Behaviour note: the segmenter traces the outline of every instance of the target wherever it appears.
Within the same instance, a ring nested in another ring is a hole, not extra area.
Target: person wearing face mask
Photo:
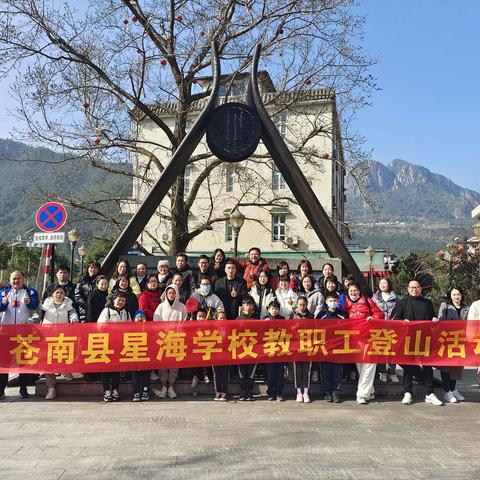
[[[330,402],[339,403],[343,365],[342,363],[326,362],[321,362],[322,388],[325,401]],[[326,297],[326,303],[325,308],[315,317],[318,319],[336,319],[345,320],[345,313],[339,308],[339,295],[335,292],[329,292]]]
[[[361,293],[360,286],[353,281],[348,288],[346,301],[344,307],[349,319],[361,320],[384,319],[384,314],[372,299],[367,297]],[[374,399],[374,382],[376,370],[376,363],[356,363],[359,375],[357,390],[357,403],[364,405],[370,400]]]
[[[191,296],[198,302],[198,309],[202,309],[206,311],[206,320],[214,319],[218,311],[224,312],[225,308],[223,303],[219,297],[212,291],[212,287],[210,281],[208,277],[206,277],[201,280],[198,289]]]

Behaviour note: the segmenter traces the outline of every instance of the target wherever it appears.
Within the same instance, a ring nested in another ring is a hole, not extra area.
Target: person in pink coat
[[[372,299],[367,297],[361,293],[360,286],[354,282],[349,285],[347,292],[347,296],[344,307],[349,319],[365,320],[368,321],[374,319],[384,319],[384,314]],[[358,404],[367,404],[369,400],[374,399],[374,384],[376,369],[376,364],[368,363],[357,363],[356,365],[359,373],[359,377],[356,396]]]

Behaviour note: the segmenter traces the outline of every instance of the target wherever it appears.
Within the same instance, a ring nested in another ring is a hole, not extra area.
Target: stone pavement
[[[18,388],[8,388],[6,400],[0,401],[0,475],[2,480],[139,479],[304,479],[359,479],[372,480],[449,479],[478,479],[480,475],[480,387],[476,384],[473,370],[468,370],[459,388],[467,397],[468,402],[437,407],[425,404],[419,395],[412,406],[403,406],[398,399],[380,398],[365,406],[358,405],[352,397],[337,405],[318,400],[310,404],[297,404],[292,400],[281,403],[269,402],[260,397],[253,403],[231,401],[227,403],[214,402],[204,396],[134,403],[129,398],[117,403],[104,404],[98,399],[61,398],[48,402],[38,397],[27,400],[18,399]]]

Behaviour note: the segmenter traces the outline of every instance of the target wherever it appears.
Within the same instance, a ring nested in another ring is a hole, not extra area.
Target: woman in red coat
[[[148,280],[146,288],[140,295],[138,301],[139,307],[144,313],[147,321],[153,321],[153,316],[155,311],[157,307],[161,302],[161,296],[160,292],[158,288],[158,279],[155,275],[151,275]]]
[[[351,283],[348,288],[346,301],[344,307],[349,319],[365,320],[368,321],[372,319],[384,319],[384,315],[374,301],[361,293],[360,286],[356,283]],[[368,401],[374,399],[374,384],[376,369],[376,364],[364,363],[356,363],[359,374],[359,378],[356,397],[359,404],[367,404]]]

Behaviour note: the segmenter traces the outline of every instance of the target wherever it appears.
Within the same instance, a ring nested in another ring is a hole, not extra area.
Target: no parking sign
[[[63,205],[57,202],[47,202],[41,206],[38,210],[36,214],[36,224],[41,231],[48,232],[54,232],[59,230],[63,227],[65,223],[67,218],[67,214],[66,210]]]

